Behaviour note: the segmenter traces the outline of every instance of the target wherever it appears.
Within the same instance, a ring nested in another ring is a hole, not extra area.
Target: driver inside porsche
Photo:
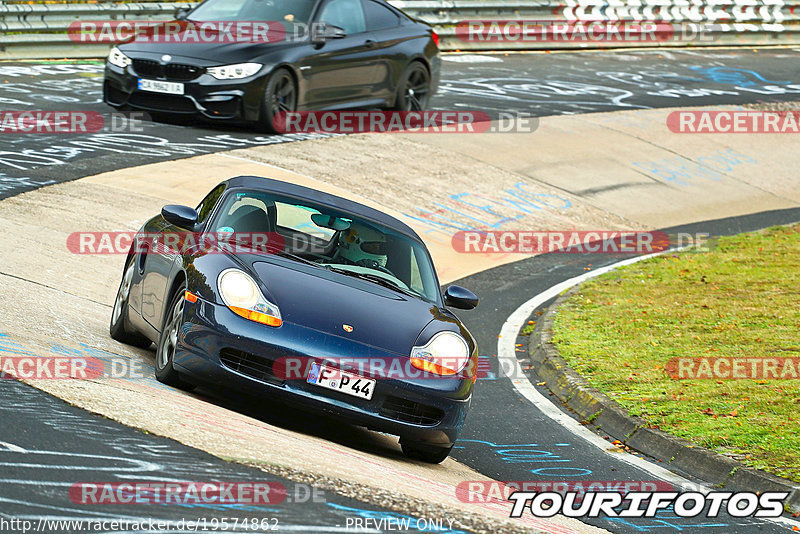
[[[384,234],[374,229],[354,221],[348,230],[341,232],[337,249],[334,256],[335,260],[345,260],[349,263],[375,269],[385,270],[387,262],[387,240]]]

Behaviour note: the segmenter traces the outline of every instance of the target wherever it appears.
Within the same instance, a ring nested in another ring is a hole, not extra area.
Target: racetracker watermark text
[[[285,238],[276,232],[181,232],[157,233],[117,232],[73,232],[66,240],[67,249],[74,254],[93,255],[126,254],[130,253],[143,254],[186,254],[190,253],[205,254],[269,254],[289,249],[295,253],[307,252],[312,253],[323,253],[325,249],[310,242]]]
[[[701,23],[670,23],[662,21],[618,21],[584,20],[565,21],[549,20],[466,20],[458,23],[456,27],[456,37],[463,42],[480,43],[516,42],[527,43],[662,43],[671,42],[712,41],[719,37],[720,25]]]
[[[282,483],[274,482],[132,482],[82,482],[73,484],[69,489],[69,498],[74,504],[91,505],[124,504],[164,504],[169,505],[234,504],[264,505],[281,503],[287,499],[287,489]]]
[[[0,133],[5,134],[91,134],[103,131],[111,133],[135,133],[144,131],[143,121],[150,121],[149,115],[143,112],[117,113],[110,113],[107,118],[95,111],[78,110],[62,111],[28,110],[24,111],[6,111],[0,112]]]
[[[456,134],[483,133],[532,133],[538,126],[538,118],[518,113],[500,112],[494,120],[484,111],[325,111],[279,112],[273,119],[274,129],[280,133],[348,134],[367,133],[427,133]]]
[[[670,131],[674,133],[687,134],[715,133],[736,134],[742,133],[751,134],[800,134],[800,111],[762,111],[718,110],[708,111],[684,110],[671,112],[667,117],[666,123]]]
[[[72,41],[79,44],[92,43],[120,43],[124,41],[132,41],[142,43],[222,44],[229,43],[273,43],[286,40],[303,39],[311,30],[308,26],[296,25],[289,32],[283,23],[275,21],[173,21],[82,20],[71,22],[66,33]]]
[[[123,357],[105,356],[101,358],[81,356],[59,357],[21,356],[1,357],[0,358],[0,379],[33,380],[84,380],[107,379],[140,379],[150,375],[153,370],[146,370],[141,361]]]
[[[680,380],[689,379],[735,380],[740,379],[769,380],[769,379],[792,380],[800,379],[800,358],[771,357],[747,358],[725,357],[679,357],[670,359],[664,367],[665,371],[671,378]]]
[[[488,481],[461,481],[456,488],[456,496],[461,502],[470,503],[500,503],[508,501],[510,495],[518,491],[529,492],[556,492],[564,495],[571,492],[581,495],[591,492],[611,492],[615,491],[623,495],[634,492],[647,491],[670,491],[674,488],[670,483],[656,480],[649,481],[594,480],[578,481],[548,480],[534,481],[507,481],[503,482],[492,480]]]
[[[595,231],[460,231],[452,236],[452,246],[459,253],[519,253],[523,254],[562,253],[645,254],[664,251],[670,248],[670,238],[665,232]]]

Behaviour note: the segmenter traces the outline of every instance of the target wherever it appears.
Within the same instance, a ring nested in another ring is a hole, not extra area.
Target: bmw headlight
[[[435,334],[425,346],[416,346],[412,348],[410,356],[412,365],[422,370],[441,375],[453,375],[464,369],[469,361],[469,348],[466,341],[459,335],[453,332],[446,331]]]
[[[245,78],[255,74],[264,66],[259,63],[243,63],[241,64],[234,64],[207,68],[206,72],[218,80],[235,79]]]
[[[110,51],[107,60],[110,64],[121,68],[125,68],[131,65],[132,61],[130,58],[120,51],[117,47],[113,47]]]
[[[282,322],[279,308],[264,297],[254,280],[244,272],[238,269],[228,269],[219,274],[217,285],[224,304],[235,313],[247,319],[274,327],[281,326]]]

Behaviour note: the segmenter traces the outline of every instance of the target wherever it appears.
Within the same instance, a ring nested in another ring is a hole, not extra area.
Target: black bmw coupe
[[[230,390],[277,397],[296,406],[399,436],[401,445],[407,456],[436,463],[446,459],[467,416],[477,371],[477,348],[474,338],[449,308],[472,309],[479,299],[468,290],[451,284],[442,294],[429,252],[418,235],[408,226],[389,215],[349,200],[290,183],[255,177],[237,177],[221,183],[196,207],[166,206],[161,213],[144,224],[126,260],[110,324],[113,339],[142,347],[157,343],[155,374],[161,382],[187,389],[199,384],[222,386]]]
[[[273,119],[280,112],[339,109],[387,109],[403,111],[423,111],[438,87],[440,68],[438,37],[428,24],[412,18],[382,0],[207,0],[194,8],[178,14],[178,21],[153,27],[113,48],[107,57],[103,90],[103,101],[116,108],[126,107],[153,112],[199,115],[207,118],[256,122],[273,132]],[[258,21],[268,23],[272,37],[261,39],[251,30]]]

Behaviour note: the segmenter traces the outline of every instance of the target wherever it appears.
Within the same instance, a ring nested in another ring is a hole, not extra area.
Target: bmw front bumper
[[[103,99],[106,104],[119,108],[126,107],[153,112],[164,112],[191,115],[200,115],[209,119],[254,121],[258,120],[265,88],[268,76],[265,69],[253,76],[239,80],[219,80],[204,72],[192,80],[160,79],[162,81],[182,83],[184,88],[184,94],[180,95],[138,90],[138,79],[159,79],[155,77],[137,74],[132,66],[123,69],[106,62],[103,89]]]

